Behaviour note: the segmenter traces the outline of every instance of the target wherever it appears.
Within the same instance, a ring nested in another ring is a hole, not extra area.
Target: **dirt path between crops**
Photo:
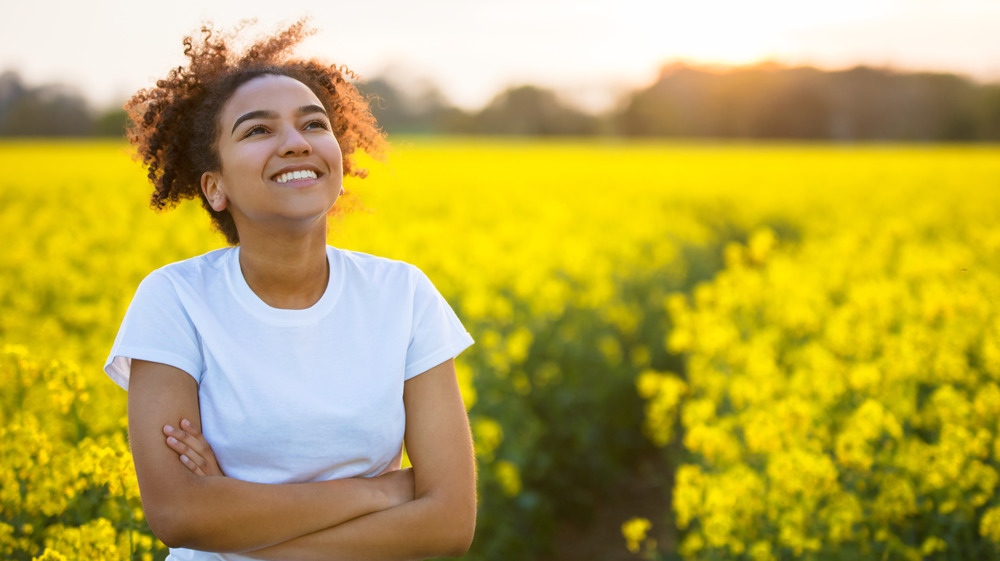
[[[592,522],[586,528],[566,524],[556,532],[553,561],[635,561],[644,558],[628,551],[621,530],[621,524],[632,517],[645,517],[653,523],[649,536],[657,541],[657,550],[663,554],[673,553],[676,547],[676,539],[671,513],[672,470],[662,456],[648,460],[638,467],[634,473],[620,481],[615,497],[596,513]]]

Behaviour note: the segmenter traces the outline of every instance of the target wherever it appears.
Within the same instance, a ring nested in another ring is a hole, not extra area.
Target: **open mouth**
[[[287,172],[277,175],[272,179],[279,184],[283,184],[291,181],[303,179],[317,179],[319,175],[316,171],[310,170],[302,170]]]

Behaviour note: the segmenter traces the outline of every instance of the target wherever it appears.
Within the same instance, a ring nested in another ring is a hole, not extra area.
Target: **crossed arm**
[[[225,477],[216,469],[202,469],[192,461],[183,464],[177,457],[189,444],[198,445],[200,418],[195,380],[184,372],[162,364],[133,360],[129,388],[129,433],[144,510],[151,529],[166,545],[220,552],[238,551],[262,559],[306,560],[321,559],[355,559],[390,560],[462,555],[469,548],[474,530],[476,509],[474,460],[468,422],[455,377],[453,360],[447,361],[404,383],[406,430],[404,437],[413,468],[389,472],[374,478],[358,478],[309,483],[273,485],[252,483]],[[164,426],[175,427],[180,419],[190,419],[189,434],[179,431],[167,432],[181,439],[167,446]]]

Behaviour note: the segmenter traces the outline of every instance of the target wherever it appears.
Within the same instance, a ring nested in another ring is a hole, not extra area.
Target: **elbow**
[[[462,557],[470,550],[475,532],[477,511],[475,498],[468,500],[464,497],[443,497],[439,495],[420,498],[416,500],[424,504],[423,512],[413,520],[420,545],[414,550],[425,558]]]
[[[467,554],[471,547],[473,540],[474,531],[468,531],[468,532],[452,529],[440,541],[440,546],[435,554],[437,556],[455,558],[461,557]]]
[[[464,556],[470,549],[474,539],[476,523],[476,509],[474,504],[470,514],[466,519],[466,523],[456,532],[456,542],[455,557]]]
[[[203,516],[197,500],[190,500],[179,493],[167,500],[153,501],[144,501],[143,505],[146,521],[152,533],[165,545],[172,548],[205,549],[208,545],[205,540],[213,533],[212,522],[212,517]]]
[[[185,522],[186,517],[180,513],[178,509],[168,505],[157,505],[152,507],[144,506],[146,521],[152,533],[166,546],[172,548],[186,548],[191,546],[193,541],[191,530]]]
[[[467,531],[460,529],[453,529],[443,541],[441,555],[445,557],[461,557],[467,554],[471,547],[474,535],[474,526],[471,530]]]
[[[471,547],[474,535],[474,527],[473,530],[468,532],[458,533],[453,537],[451,546],[445,553],[445,557],[461,557],[467,554]]]
[[[231,551],[225,544],[212,543],[211,530],[193,520],[189,515],[189,511],[182,509],[172,509],[163,507],[146,514],[147,522],[152,533],[165,545],[170,548],[181,548],[216,552]]]
[[[476,509],[474,503],[471,508],[452,509],[451,516],[445,517],[441,539],[441,550],[440,555],[447,557],[463,557],[470,549],[474,538],[476,522]]]

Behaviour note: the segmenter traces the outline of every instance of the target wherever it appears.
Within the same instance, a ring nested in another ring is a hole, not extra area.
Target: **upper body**
[[[419,270],[401,263],[336,249],[327,246],[327,218],[342,195],[344,174],[364,175],[349,158],[355,150],[376,148],[381,136],[364,101],[338,67],[288,59],[285,52],[305,35],[300,22],[277,36],[261,40],[240,58],[208,27],[200,44],[187,37],[185,53],[192,61],[129,100],[131,136],[154,184],[153,206],[161,207],[183,198],[199,198],[233,248],[165,267],[142,281],[105,368],[128,392],[129,437],[146,519],[154,533],[182,558],[193,551],[235,552],[262,559],[412,559],[461,554],[470,546],[475,524],[475,467],[470,433],[452,358],[472,341],[450,309]],[[195,470],[172,432],[179,422],[200,437],[222,469]],[[413,468],[396,469],[403,442]]]
[[[226,475],[247,481],[281,483],[376,475],[399,464],[405,421],[402,398],[405,381],[457,355],[473,341],[425,275],[409,264],[329,247],[330,281],[322,297],[307,310],[272,309],[253,293],[240,272],[238,247],[219,250],[159,269],[147,277],[138,288],[106,364],[107,373],[127,390],[131,358],[171,365],[191,375],[197,383],[202,429]]]
[[[240,272],[239,247],[218,250],[156,270],[140,284],[105,366],[107,373],[127,390],[132,358],[172,366],[190,375],[197,384],[202,431],[227,477],[262,483],[286,483],[374,476],[399,467],[405,423],[403,383],[458,354],[473,341],[445,301],[422,272],[406,263],[328,247],[329,284],[316,304],[304,310],[271,308],[253,293]],[[208,555],[181,557],[174,551],[177,558],[208,559]]]

